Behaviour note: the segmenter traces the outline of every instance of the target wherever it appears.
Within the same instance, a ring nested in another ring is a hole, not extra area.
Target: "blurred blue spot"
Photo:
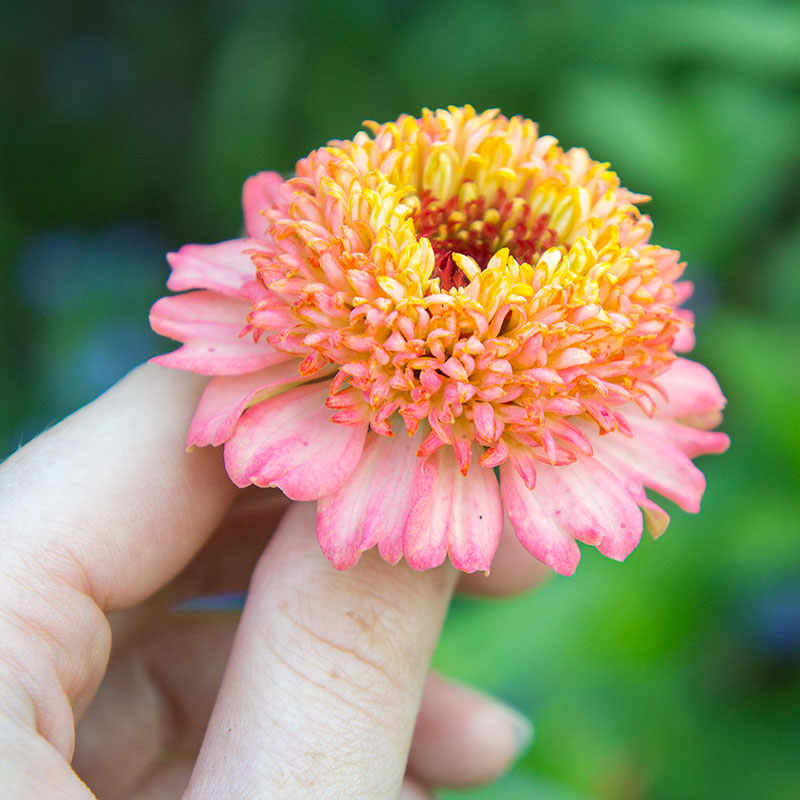
[[[145,223],[134,221],[121,223],[91,236],[75,230],[49,230],[32,239],[20,249],[16,258],[15,271],[21,294],[33,310],[50,312],[73,308],[100,294],[115,298],[123,306],[126,293],[140,294],[146,285],[141,276],[165,275],[163,242],[154,230]]]
[[[720,282],[718,276],[718,272],[707,268],[701,263],[691,261],[689,270],[685,277],[694,284],[694,292],[684,306],[693,311],[698,320],[711,316],[721,303]]]
[[[146,325],[143,319],[140,323],[129,321],[107,324],[97,331],[96,335],[86,341],[73,352],[73,362],[67,364],[65,379],[78,383],[91,394],[99,394],[120,378],[131,369],[144,361],[151,355],[152,341]]]
[[[800,659],[800,583],[776,588],[762,597],[756,608],[756,629],[759,642],[765,654],[778,660],[789,661]]]
[[[241,611],[244,606],[246,594],[242,592],[231,592],[216,595],[199,597],[180,602],[173,607],[173,611],[180,612],[234,611]]]
[[[54,399],[52,412],[56,419],[92,400],[121,378],[129,371],[152,355],[152,338],[145,322],[122,320],[98,326],[96,330],[83,333],[63,352],[53,352],[49,349],[39,353],[42,386],[48,397]]]
[[[37,375],[40,398],[38,413],[42,422],[49,423],[91,400],[156,351],[156,339],[147,322],[148,308],[160,291],[166,271],[163,242],[150,226],[136,222],[126,222],[93,234],[72,230],[50,230],[29,241],[18,253],[14,266],[20,297],[37,336],[30,341],[29,357]]]
[[[100,116],[125,92],[128,73],[123,54],[118,44],[103,35],[85,33],[68,40],[54,51],[46,68],[43,88],[47,104],[54,113],[68,120],[82,122],[91,121]]]

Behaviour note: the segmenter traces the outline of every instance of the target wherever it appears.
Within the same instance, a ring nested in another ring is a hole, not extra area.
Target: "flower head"
[[[437,566],[447,557],[464,571],[488,570],[503,526],[503,507],[526,549],[561,573],[572,573],[580,560],[576,538],[620,560],[640,541],[644,516],[655,536],[665,529],[669,517],[645,494],[645,486],[696,512],[706,484],[690,458],[727,449],[727,436],[708,430],[718,424],[725,398],[705,367],[674,355],[693,344],[690,314],[679,307],[691,291],[677,253],[649,242],[653,223],[635,205],[648,199],[622,188],[616,174],[580,149],[563,150],[528,119],[476,112],[469,105],[367,126],[350,141],[333,141],[298,162],[294,178],[263,172],[244,183],[243,201],[247,238],[208,246],[190,245],[171,255],[171,290],[196,290],[158,300],[151,313],[153,329],[185,344],[155,361],[211,376],[189,430],[188,445],[225,444],[225,466],[236,485],[278,486],[293,500],[317,500],[319,544],[336,568],[347,568],[374,545],[389,562],[404,558],[416,570]]]

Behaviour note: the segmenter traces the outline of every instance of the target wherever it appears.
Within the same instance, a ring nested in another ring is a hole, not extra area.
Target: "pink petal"
[[[568,465],[559,467],[542,464],[538,471],[538,484],[534,492],[538,496],[541,509],[568,533],[580,541],[596,546],[601,553],[616,560],[624,560],[640,541],[643,528],[642,514],[637,504],[620,480],[593,457],[579,455],[576,461]]]
[[[167,259],[173,269],[166,285],[173,291],[180,291],[199,288],[213,290],[229,296],[253,300],[260,292],[255,281],[255,268],[249,256],[242,252],[259,245],[257,241],[250,239],[235,239],[211,245],[185,245],[177,252],[168,254]]]
[[[653,538],[659,537],[668,527],[670,520],[669,514],[647,496],[644,485],[636,476],[621,467],[619,471],[615,472],[616,476],[622,483],[626,490],[641,509],[645,526]]]
[[[402,555],[402,533],[411,504],[414,479],[419,460],[416,456],[419,437],[413,438],[403,434],[390,438],[370,433],[367,437],[363,452],[355,470],[338,491],[322,498],[318,501],[317,534],[323,552],[337,569],[347,569],[357,562],[361,552],[380,544],[381,554],[389,563],[397,563]]]
[[[580,550],[574,539],[546,513],[540,502],[542,494],[536,489],[528,489],[513,466],[507,461],[500,466],[500,483],[502,497],[506,512],[518,538],[524,547],[538,559],[563,575],[572,575],[577,567],[580,559]]]
[[[674,283],[674,288],[676,292],[676,296],[675,305],[678,306],[686,302],[692,295],[694,291],[694,286],[693,282],[686,280]]]
[[[246,301],[233,298],[211,291],[202,290],[162,298],[155,303],[150,312],[150,324],[155,332],[186,343],[176,351],[151,359],[157,363],[173,368],[187,370],[206,375],[230,375],[256,371],[287,360],[290,356],[274,349],[265,340],[257,343],[249,336],[240,336],[246,321],[249,305]]]
[[[205,388],[190,426],[186,446],[220,445],[229,439],[240,417],[247,407],[285,390],[287,384],[303,381],[298,371],[300,359],[291,358],[284,362],[259,371],[231,377],[225,376],[212,378]]]
[[[411,567],[420,570],[438,566],[443,562],[449,549],[451,561],[456,568],[466,572],[488,571],[502,531],[503,515],[497,484],[492,470],[475,466],[463,477],[457,460],[450,448],[442,448],[426,458],[417,470],[414,487],[413,505],[406,521],[403,537],[403,554]]]
[[[162,298],[155,303],[151,310],[150,319],[154,330],[162,335],[182,341],[199,338],[228,338],[232,335],[237,338],[246,324],[250,306],[246,301],[229,297],[213,291],[201,290]]]
[[[448,550],[451,563],[458,569],[465,572],[483,571],[488,573],[502,533],[503,521],[503,512],[498,483],[493,470],[475,465],[465,477],[459,473],[453,481],[457,491],[451,510],[451,523],[448,539]],[[478,458],[475,452],[473,462]]]
[[[268,225],[268,221],[261,212],[273,206],[279,199],[279,189],[284,181],[278,173],[270,171],[263,171],[245,180],[242,192],[242,202],[244,214],[245,230],[249,236],[258,238],[263,236]]]
[[[636,425],[633,437],[614,434],[600,437],[595,434],[592,440],[596,457],[624,482],[633,480],[651,488],[675,502],[686,511],[698,512],[706,483],[703,474],[680,449],[660,432],[658,425],[649,425],[649,420],[645,418]]]
[[[444,562],[447,552],[447,533],[453,493],[453,484],[456,473],[460,476],[460,471],[453,453],[441,448],[420,460],[415,476],[411,511],[406,521],[403,534],[403,553],[408,564],[415,569],[422,570],[438,566]],[[440,464],[441,455],[445,456],[444,470]]]
[[[277,486],[290,498],[296,500],[312,500],[333,493],[339,489],[354,471],[361,455],[367,430],[367,425],[347,426],[329,422],[330,411],[325,405],[330,383],[322,382],[295,388],[264,401],[247,410],[240,419],[225,447],[225,464],[229,475],[237,486],[243,487],[251,483],[261,486]]]
[[[707,368],[700,364],[684,358],[679,358],[674,361],[666,372],[653,381],[664,391],[667,399],[656,397],[657,413],[662,416],[679,418],[719,411],[726,405],[726,400],[715,378]]]
[[[629,421],[635,436],[639,422],[649,429],[657,432],[665,439],[671,442],[691,459],[707,454],[719,454],[724,452],[730,447],[730,439],[727,434],[721,432],[699,429],[672,421],[656,418],[649,420],[644,418],[635,417]]]
[[[154,357],[151,361],[175,369],[185,370],[204,375],[230,375],[253,372],[285,360],[287,356],[272,349],[265,341],[258,346],[251,341],[241,340],[241,343],[232,341],[222,343],[190,342],[173,352]]]

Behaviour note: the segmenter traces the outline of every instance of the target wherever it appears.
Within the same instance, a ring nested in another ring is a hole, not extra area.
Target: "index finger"
[[[211,449],[185,453],[185,434],[204,382],[200,377],[148,364],[135,370],[91,404],[64,420],[9,458],[0,472],[0,521],[4,530],[2,554],[5,565],[24,555],[24,563],[44,569],[50,575],[85,590],[104,610],[131,606],[153,592],[183,567],[211,532],[234,497],[235,489],[225,475],[220,453]]]

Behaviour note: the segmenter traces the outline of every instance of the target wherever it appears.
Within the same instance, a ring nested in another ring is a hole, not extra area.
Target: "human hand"
[[[12,456],[0,470],[0,779],[5,797],[89,800],[93,791],[103,800],[174,798],[201,800],[263,797],[366,798],[423,798],[434,785],[466,786],[492,779],[504,772],[530,733],[523,719],[486,696],[428,674],[429,664],[458,574],[448,566],[422,573],[387,564],[371,552],[346,573],[335,572],[317,547],[313,504],[292,504],[272,490],[237,491],[224,474],[220,450],[183,451],[183,437],[204,381],[196,376],[147,365]],[[462,588],[499,595],[527,587],[545,574],[538,562],[517,556],[522,546],[505,533],[491,576],[462,575]],[[243,616],[175,612],[176,603],[200,595],[242,590],[250,584]]]

